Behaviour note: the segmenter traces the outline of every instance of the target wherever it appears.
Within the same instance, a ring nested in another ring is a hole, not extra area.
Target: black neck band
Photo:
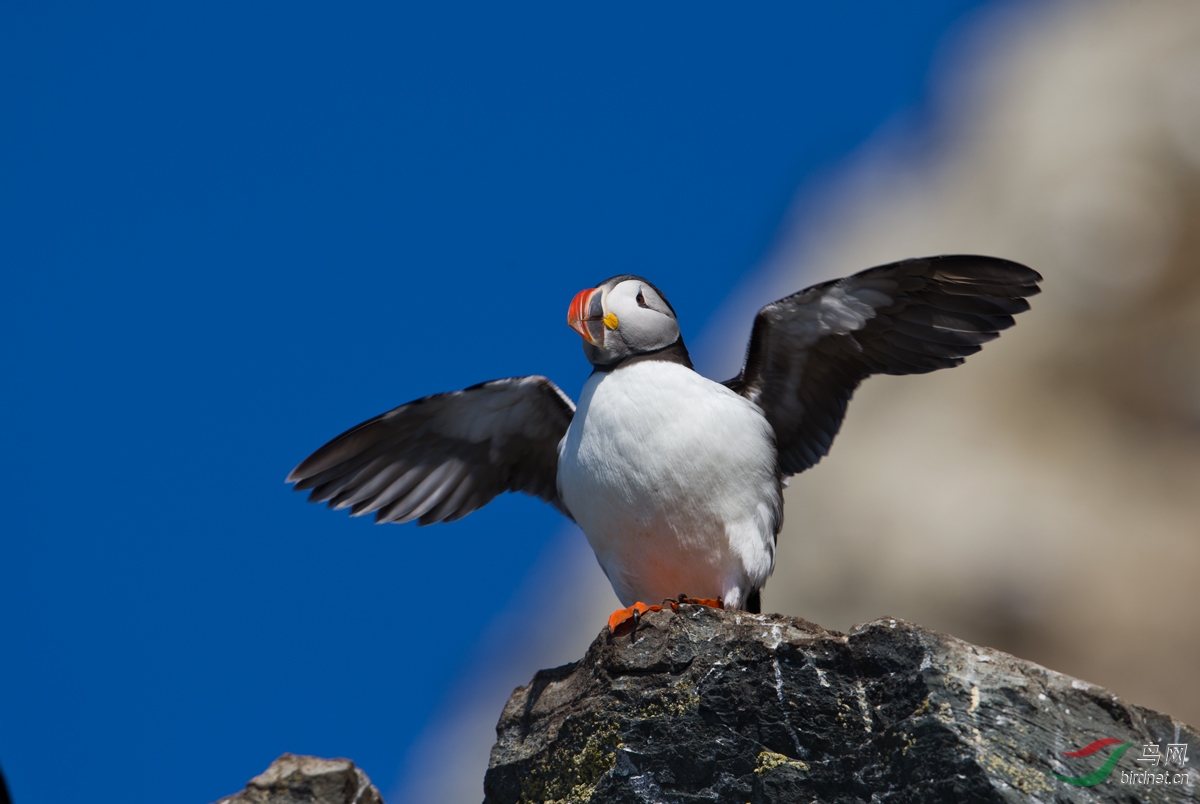
[[[594,372],[608,372],[640,362],[647,361],[660,361],[680,364],[690,369],[694,368],[682,337],[669,345],[649,352],[630,355],[610,364],[594,364]]]

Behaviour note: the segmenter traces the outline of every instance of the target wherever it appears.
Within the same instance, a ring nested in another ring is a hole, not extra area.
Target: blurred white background
[[[737,373],[755,309],[808,284],[906,257],[944,253],[983,253],[1025,262],[1045,275],[1044,290],[1018,324],[960,368],[920,377],[873,377],[858,391],[829,457],[790,483],[776,571],[764,594],[764,610],[798,615],[836,630],[885,615],[902,617],[1105,686],[1130,701],[1200,724],[1200,298],[1200,4],[1190,0],[1090,0],[1001,6],[975,19],[947,45],[933,123],[897,121],[821,187],[802,188],[791,223],[770,260],[724,309],[694,351],[703,372],[718,379]],[[538,668],[577,660],[617,603],[581,534],[572,529],[543,559],[514,607],[478,651],[478,669],[410,760],[414,781],[392,801],[478,802],[496,719],[508,694]]]

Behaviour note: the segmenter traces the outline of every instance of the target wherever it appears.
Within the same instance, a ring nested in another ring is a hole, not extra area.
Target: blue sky
[[[642,273],[665,290],[693,341],[725,297],[762,262],[793,198],[891,119],[922,115],[939,43],[979,2],[800,4],[659,3],[649,7],[480,4],[146,3],[73,4],[23,1],[0,4],[0,338],[5,346],[0,543],[0,759],[17,804],[68,802],[210,801],[238,789],[282,751],[353,757],[386,790],[477,639],[563,522],[549,506],[509,495],[454,525],[381,527],[305,504],[281,480],[304,455],[348,426],[412,398],[502,376],[544,372],[575,396],[589,371],[564,315],[573,293],[618,272]]]

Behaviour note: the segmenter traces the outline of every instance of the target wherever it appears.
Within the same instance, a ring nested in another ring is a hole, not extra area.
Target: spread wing
[[[1028,267],[998,258],[958,255],[907,260],[866,270],[846,278],[819,284],[763,307],[756,317],[742,374],[724,384],[759,405],[775,430],[781,470],[787,475],[798,473],[816,464],[827,453],[845,415],[846,405],[860,382],[871,374],[916,374],[956,366],[1015,322],[1012,316],[1030,308],[1025,298],[1039,292],[1040,275]]]
[[[421,525],[461,518],[507,490],[532,494],[566,512],[556,490],[558,445],[569,427],[576,406],[553,382],[538,375],[484,382],[466,389],[418,399],[362,423],[331,440],[296,467],[287,478],[299,490],[310,490],[310,502],[325,502],[334,509],[350,508],[352,516],[374,513],[376,523],[417,521]]]

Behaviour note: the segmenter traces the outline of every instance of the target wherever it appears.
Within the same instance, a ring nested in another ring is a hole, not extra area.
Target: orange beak
[[[599,289],[593,288],[578,292],[569,306],[567,320],[568,325],[590,343],[596,346],[602,345],[604,338],[604,331],[602,301],[602,294]]]

